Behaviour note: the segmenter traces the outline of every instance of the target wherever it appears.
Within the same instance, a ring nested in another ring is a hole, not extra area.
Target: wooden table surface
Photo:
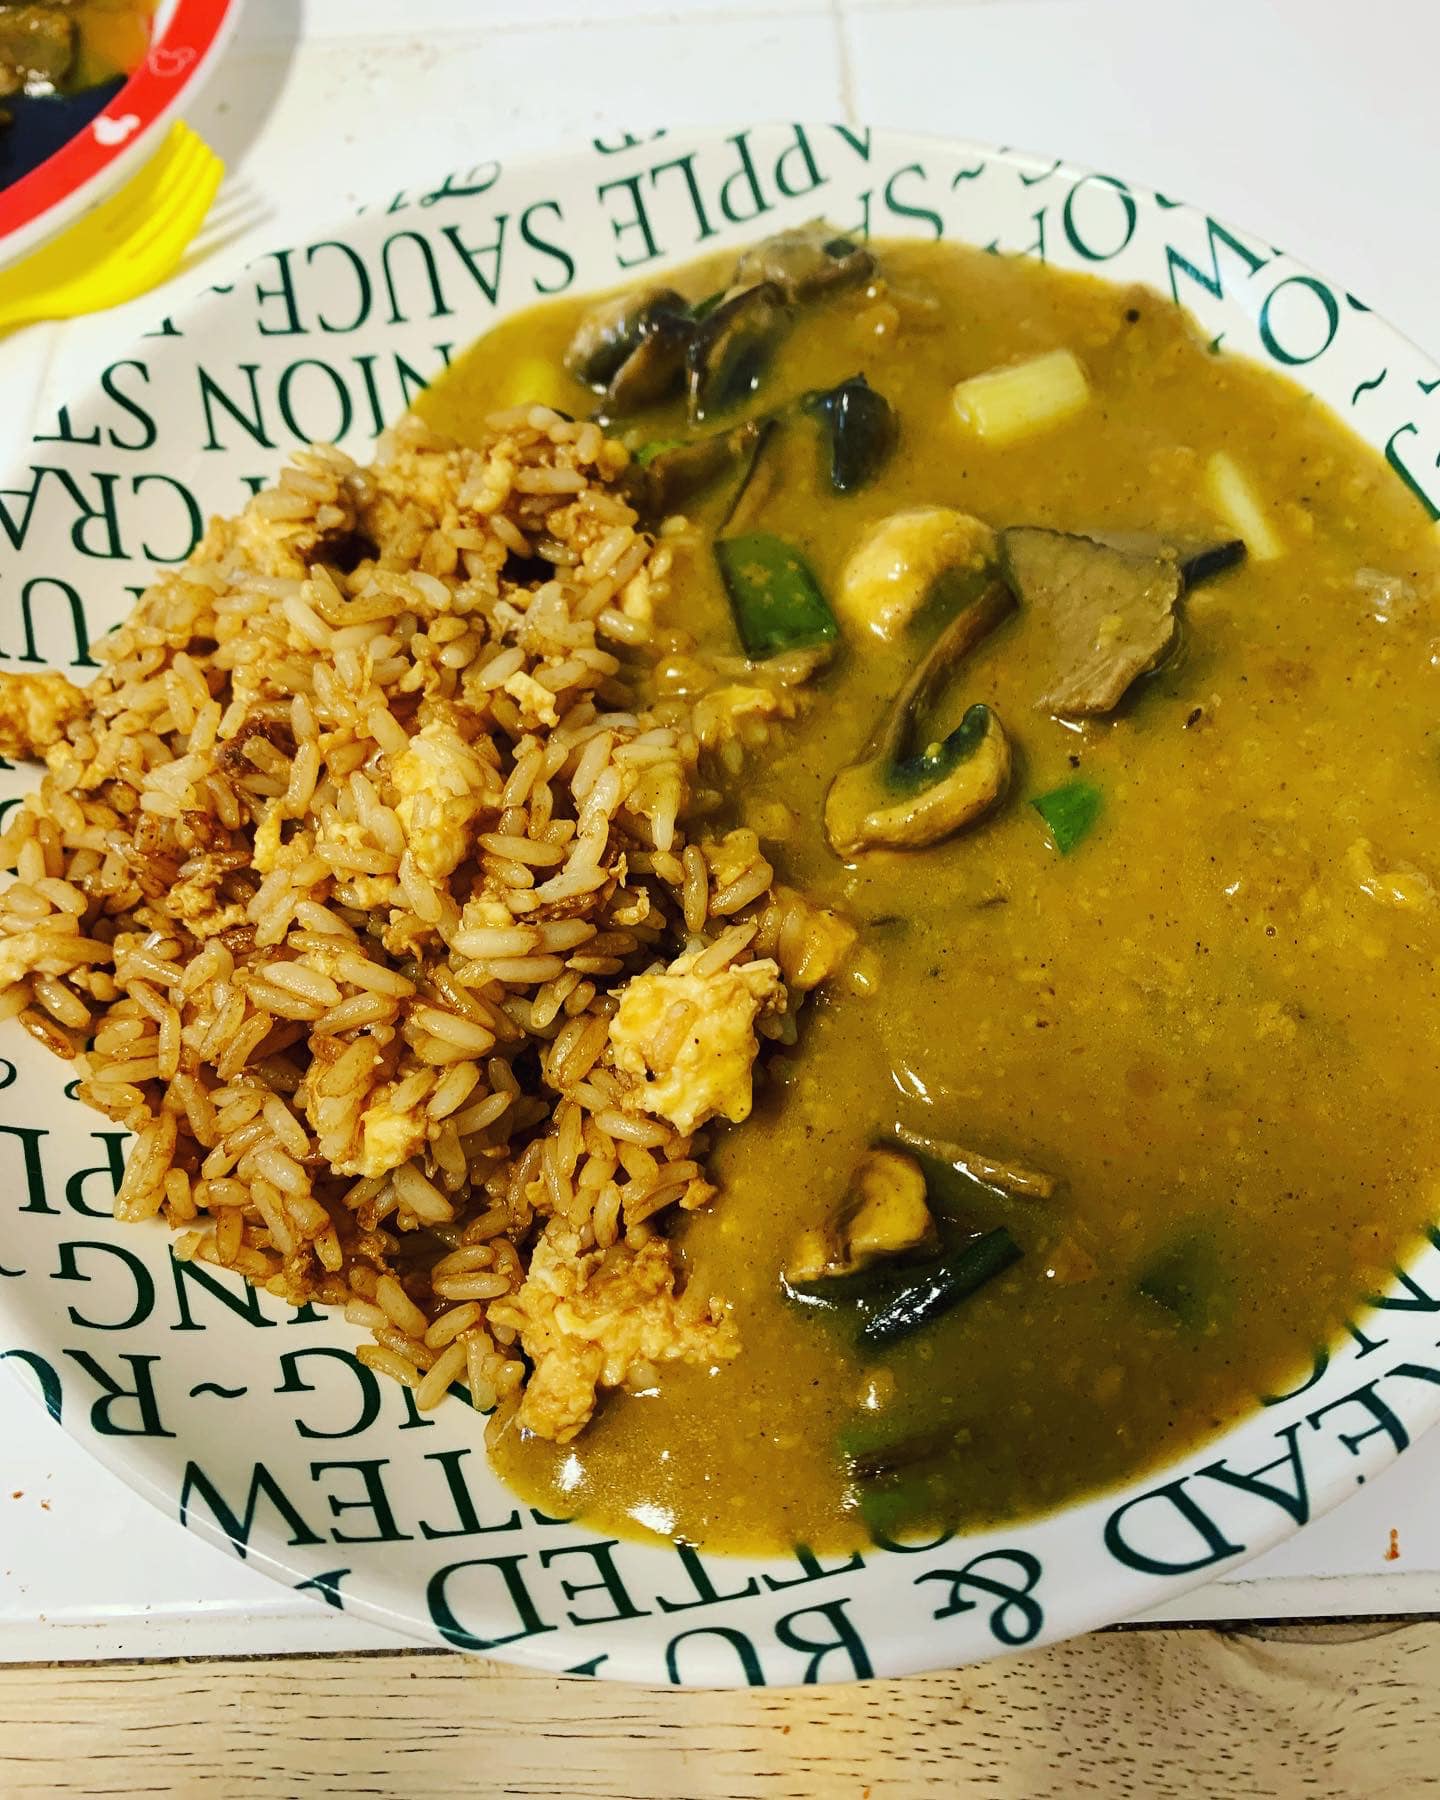
[[[1006,1800],[1074,1800],[1080,1796],[1144,1796],[1146,1800],[1230,1800],[1231,1796],[1402,1797],[1440,1788],[1440,1622],[1273,1627],[1233,1635],[1204,1629],[1109,1632],[968,1671],[853,1686],[784,1691],[660,1692],[530,1674],[445,1652],[0,1668],[0,1794],[9,1800],[68,1795],[343,1796],[564,1796],[566,1800],[885,1800],[976,1792]]]

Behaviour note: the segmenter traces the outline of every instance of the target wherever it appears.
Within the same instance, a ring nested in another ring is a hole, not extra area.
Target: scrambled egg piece
[[[761,1011],[783,1010],[786,996],[775,962],[765,959],[699,976],[691,971],[703,952],[692,952],[676,960],[666,972],[636,976],[626,986],[609,1032],[614,1066],[642,1080],[631,1101],[643,1110],[662,1116],[687,1135],[718,1113],[735,1123],[748,1117],[752,1103],[751,1069],[758,1047],[753,1024]]]
[[[337,880],[334,892],[339,903],[362,911],[383,910],[397,903],[398,885],[394,877],[352,874],[343,880]]]
[[[203,857],[197,872],[174,882],[164,896],[165,911],[199,939],[212,937],[246,922],[246,906],[240,902],[222,902],[217,889],[228,871],[226,864],[219,858]]]
[[[327,809],[319,818],[315,835],[315,847],[330,846],[368,858],[375,857],[376,847],[368,832],[357,821],[342,818],[332,809]],[[256,832],[252,860],[254,867],[262,873],[267,873],[275,866],[279,848],[279,832],[283,821],[280,806],[273,806]],[[344,870],[337,880],[357,879],[354,871]]]
[[[775,953],[788,989],[797,992],[807,992],[829,980],[851,955],[858,938],[857,929],[840,914],[828,908],[815,905],[795,890],[777,886],[773,891],[774,901],[788,906],[797,925],[793,935],[788,922],[781,929]]]
[[[738,828],[727,833],[720,840],[703,842],[701,846],[709,871],[711,885],[717,890],[726,888],[747,874],[764,860],[756,833],[748,828]]]
[[[339,481],[334,505],[327,502],[312,515],[289,520],[273,518],[248,506],[235,517],[212,517],[194,555],[197,562],[240,563],[263,574],[290,579],[303,579],[327,543],[339,542],[350,536],[361,522],[361,503],[369,472],[358,471],[351,465],[349,474]]]
[[[331,1165],[337,1174],[376,1180],[418,1155],[426,1147],[427,1117],[423,1106],[410,1102],[394,1105],[395,1093],[403,1083],[388,1079],[375,1085],[349,1139],[334,1157]],[[300,1096],[307,1121],[318,1136],[324,1136],[326,1125],[324,1115],[332,1101],[322,1095],[323,1081],[338,1060],[352,1047],[345,1039],[327,1036],[312,1037],[313,1056]],[[375,1047],[372,1069],[383,1061],[379,1046]]]
[[[461,910],[459,929],[460,933],[489,928],[514,928],[518,921],[504,902],[482,889],[465,902]]]
[[[498,776],[479,758],[450,722],[431,721],[412,737],[408,748],[392,759],[389,776],[397,797],[393,805],[419,869],[434,881],[450,875],[469,850],[473,824],[484,807],[498,799]]]
[[[64,974],[83,964],[109,960],[108,956],[67,949],[67,941],[79,946],[83,941],[77,933],[72,940],[68,934],[53,933],[48,929],[29,929],[16,932],[0,941],[0,987],[9,987],[30,974]]]
[[[283,846],[281,836],[284,819],[281,806],[275,805],[270,808],[256,829],[253,840],[251,860],[253,868],[262,875],[269,875],[278,864]]]
[[[393,1084],[378,1087],[374,1099],[361,1115],[361,1141],[358,1159],[341,1170],[345,1173],[353,1173],[367,1179],[382,1176],[418,1155],[425,1145],[427,1117],[422,1106],[409,1106],[396,1111],[387,1104]]]
[[[579,1255],[572,1230],[552,1222],[536,1246],[526,1279],[515,1295],[490,1305],[489,1320],[515,1328],[535,1368],[516,1418],[522,1428],[559,1444],[572,1440],[594,1414],[598,1388],[621,1386],[637,1365],[678,1359],[697,1364],[732,1358],[739,1351],[739,1333],[720,1302],[697,1303],[676,1295],[669,1245],[656,1238],[634,1253],[625,1247]]]
[[[426,1120],[422,1109],[412,1107],[403,1112],[394,1112],[381,1104],[372,1106],[362,1114],[362,1149],[358,1172],[362,1178],[374,1178],[383,1175],[407,1162],[425,1147]]]
[[[59,673],[16,674],[0,671],[0,754],[10,758],[27,759],[49,750],[63,739],[67,725],[86,711],[85,693]]]
[[[792,719],[798,711],[798,699],[789,690],[748,684],[730,684],[712,690],[701,697],[694,705],[694,729],[702,748],[713,749],[728,741],[746,738],[748,728],[768,719]]]
[[[515,700],[521,712],[522,722],[532,729],[537,726],[554,727],[559,723],[554,694],[532,676],[522,671],[517,671],[503,683],[504,691]]]

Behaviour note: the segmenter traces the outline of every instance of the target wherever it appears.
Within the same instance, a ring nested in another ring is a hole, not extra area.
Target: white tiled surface
[[[597,135],[675,124],[836,117],[1015,144],[1129,176],[1249,226],[1327,271],[1430,347],[1440,347],[1440,245],[1426,181],[1440,140],[1431,97],[1440,54],[1440,7],[1424,0],[1128,0],[986,0],[917,6],[890,0],[789,0],[783,5],[669,0],[251,0],[235,43],[190,119],[228,160],[232,175],[178,290],[222,278],[228,265],[417,181]],[[0,1660],[382,1647],[398,1641],[279,1587],[166,1522],[88,1460],[12,1384],[0,1379]],[[1440,1483],[1440,1433],[1350,1503],[1234,1580],[1195,1594],[1168,1617],[1209,1619],[1440,1610],[1440,1535],[1429,1500]],[[0,343],[0,467],[24,443],[38,408],[48,408],[166,307],[162,294],[97,320],[32,330]]]
[[[989,4],[908,6],[873,0],[850,10],[843,27],[859,117],[1023,147],[1123,175],[1245,226],[1342,283],[1421,343],[1440,344],[1440,244],[1428,195],[1440,138],[1435,121],[1434,74],[1440,51],[1440,9],[1430,0],[1132,0],[989,0]]]

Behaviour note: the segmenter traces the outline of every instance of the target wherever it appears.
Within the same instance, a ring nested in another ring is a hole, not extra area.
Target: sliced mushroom
[[[790,321],[782,289],[774,283],[765,282],[732,295],[693,328],[686,355],[686,385],[689,416],[693,423],[729,409],[753,393]]]
[[[749,480],[761,446],[774,429],[774,420],[751,420],[727,430],[660,450],[644,466],[634,465],[627,473],[626,490],[637,510],[648,519],[659,519],[676,511],[726,476],[737,478],[737,490],[727,514],[727,522]]]
[[[1040,1199],[1051,1199],[1057,1186],[1056,1179],[1047,1173],[1010,1161],[994,1157],[948,1140],[934,1138],[898,1125],[894,1135],[910,1148],[939,1162],[947,1164],[974,1181],[1016,1196]]]
[[[687,310],[685,300],[672,288],[652,288],[626,292],[602,301],[585,313],[562,358],[566,369],[578,380],[598,391],[604,391],[661,317],[683,317]]]
[[[1015,604],[1003,583],[992,581],[944,630],[901,691],[867,758],[837,774],[826,797],[824,820],[828,841],[837,854],[847,858],[874,848],[911,849],[932,845],[981,819],[1006,792],[1011,766],[1010,744],[997,716],[986,704],[971,705],[954,731],[942,740],[922,741],[918,722],[963,657]]]
[[[946,507],[918,507],[891,514],[872,525],[853,546],[841,575],[835,603],[842,619],[889,642],[901,633],[930,602],[960,604],[980,586],[990,583],[995,571],[996,539],[990,527],[968,514]]]
[[[602,421],[631,414],[675,397],[683,389],[687,356],[697,328],[689,317],[663,312],[655,314],[646,332],[612,378],[605,392],[600,412]]]
[[[826,801],[825,824],[828,839],[838,854],[847,858],[874,848],[909,849],[930,846],[976,822],[1002,797],[1008,784],[1011,762],[1008,740],[996,714],[982,702],[969,707],[958,727],[945,738],[928,746],[918,755],[893,764],[878,759],[843,770],[832,785]]]
[[[835,231],[821,219],[778,234],[742,253],[732,278],[738,287],[769,281],[779,286],[788,301],[806,300],[829,290],[865,281],[875,272],[875,260],[871,252]]]
[[[800,1234],[784,1272],[784,1284],[795,1294],[838,1293],[841,1285],[878,1262],[933,1248],[938,1240],[929,1207],[924,1172],[913,1156],[884,1146],[867,1151],[857,1164],[846,1199],[828,1227],[811,1227]]]
[[[1186,591],[1239,564],[1245,560],[1247,552],[1244,542],[1239,537],[1223,540],[1177,547],[1182,582]]]
[[[827,460],[829,481],[835,493],[849,493],[871,481],[892,454],[899,436],[898,419],[887,398],[870,387],[862,372],[830,389],[807,395],[801,405],[820,422],[828,450]]]

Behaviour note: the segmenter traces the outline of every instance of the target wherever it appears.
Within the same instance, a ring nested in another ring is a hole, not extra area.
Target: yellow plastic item
[[[65,318],[103,310],[145,293],[173,273],[206,216],[224,173],[224,164],[190,127],[177,121],[153,159],[122,188],[15,267],[0,274],[0,332],[38,320]]]

